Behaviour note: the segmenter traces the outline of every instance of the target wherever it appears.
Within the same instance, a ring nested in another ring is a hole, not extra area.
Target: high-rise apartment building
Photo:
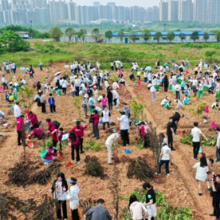
[[[179,0],[178,7],[178,20],[181,21],[186,21],[191,22],[193,19],[193,5],[192,0]]]
[[[34,8],[47,8],[47,0],[32,0],[33,9]]]
[[[69,0],[71,1],[67,3],[68,16],[68,20],[75,21],[76,23],[77,19],[77,8],[76,3],[75,3],[71,0]]]
[[[168,21],[168,2],[163,0],[161,0],[159,4],[159,20],[162,21]]]
[[[6,10],[10,10],[10,6],[8,0],[2,0],[0,1],[1,5],[1,10],[4,11]]]
[[[168,21],[178,21],[178,13],[179,15],[178,8],[178,0],[168,0]]]
[[[207,22],[210,23],[219,23],[220,21],[220,0],[207,0],[207,12],[210,12],[208,13]]]
[[[207,0],[194,0],[193,3],[193,20],[196,21],[203,22],[207,22],[208,18],[208,14],[211,12],[208,12],[207,7]]]

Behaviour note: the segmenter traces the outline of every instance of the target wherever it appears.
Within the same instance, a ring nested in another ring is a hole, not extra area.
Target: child
[[[79,199],[78,195],[80,191],[80,190],[76,183],[77,183],[77,179],[71,177],[71,178],[66,181],[70,184],[70,190],[67,196],[66,197],[67,200],[70,200],[70,205],[72,217],[75,220],[80,220],[78,212],[78,208],[77,205],[79,205]]]
[[[188,97],[188,95],[185,95],[184,100],[183,101],[185,105],[188,105],[190,100]]]
[[[170,106],[169,99],[167,96],[166,98],[162,100],[161,105],[162,106],[166,108],[167,109],[169,109]]]
[[[54,193],[54,198],[58,200],[58,203],[56,207],[57,219],[62,219],[61,212],[61,207],[62,205],[63,215],[64,220],[67,220],[67,209],[66,200],[68,187],[67,182],[63,173],[59,173],[57,176],[57,178],[54,182],[52,187],[50,191],[52,193]]]
[[[42,155],[43,151],[41,152],[41,157],[42,159],[45,163],[47,165],[55,160],[56,159],[52,156],[57,156],[56,152],[55,154],[53,150],[53,145],[50,146],[50,147],[46,149],[45,154],[44,156],[43,153]]]

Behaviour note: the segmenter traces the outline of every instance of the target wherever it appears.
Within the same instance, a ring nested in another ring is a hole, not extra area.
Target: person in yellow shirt
[[[141,75],[141,71],[138,71],[137,74],[138,79],[140,80]]]

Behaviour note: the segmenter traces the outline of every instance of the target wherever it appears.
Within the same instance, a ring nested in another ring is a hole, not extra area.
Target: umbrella
[[[57,74],[56,72],[54,76],[60,75],[61,73],[62,72],[57,72]]]

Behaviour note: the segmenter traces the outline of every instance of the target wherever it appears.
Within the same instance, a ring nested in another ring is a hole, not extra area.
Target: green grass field
[[[56,42],[44,43],[39,42],[31,44],[31,50],[28,52],[6,53],[0,55],[1,62],[5,59],[9,61],[14,61],[18,67],[22,66],[27,67],[31,64],[35,67],[39,65],[39,60],[42,60],[45,68],[54,62],[63,61],[67,63],[75,61],[85,62],[89,61],[93,63],[97,61],[101,64],[102,69],[110,69],[110,61],[119,60],[124,63],[124,68],[130,68],[132,61],[137,61],[140,67],[146,67],[147,65],[154,66],[156,59],[159,58],[162,63],[168,62],[173,59],[178,63],[183,59],[189,59],[191,66],[195,66],[199,61],[201,59],[208,59],[205,55],[205,51],[217,51],[213,58],[216,62],[220,61],[220,43],[193,43],[171,44],[107,44],[85,43],[64,43]]]

